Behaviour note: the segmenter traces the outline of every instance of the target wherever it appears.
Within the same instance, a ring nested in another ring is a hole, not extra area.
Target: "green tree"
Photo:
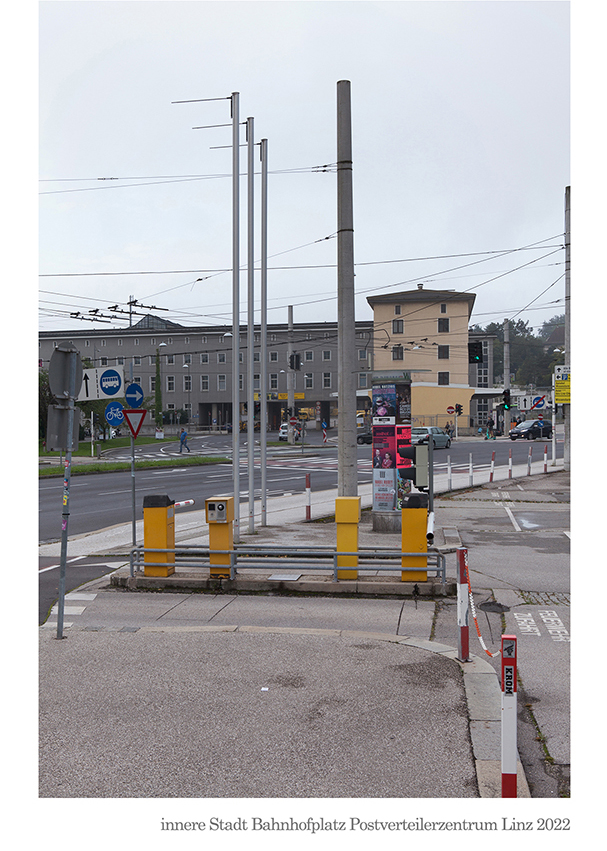
[[[48,378],[48,370],[40,370],[39,375],[39,436],[42,440],[46,438],[48,411],[49,406],[53,403],[53,397],[50,390]]]

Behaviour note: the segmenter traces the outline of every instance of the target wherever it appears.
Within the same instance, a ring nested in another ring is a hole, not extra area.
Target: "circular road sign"
[[[102,393],[107,396],[112,396],[119,395],[119,392],[122,388],[123,382],[120,373],[112,369],[107,369],[99,376],[99,383]]]
[[[120,425],[124,421],[123,406],[121,403],[113,401],[106,406],[105,413],[105,418],[109,425],[115,427]]]
[[[448,414],[453,415],[455,412],[455,408],[452,406],[448,406],[446,410]]]
[[[125,395],[125,400],[130,408],[137,409],[143,400],[144,394],[141,386],[136,383],[132,383],[126,388]]]
[[[295,425],[297,424],[297,418],[294,416],[292,416],[289,421],[290,425],[294,426]]]

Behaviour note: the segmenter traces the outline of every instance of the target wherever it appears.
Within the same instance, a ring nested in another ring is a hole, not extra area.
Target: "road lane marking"
[[[520,533],[521,529],[513,515],[512,510],[507,506],[503,505],[504,510],[505,510],[509,517],[512,523],[515,530],[516,531]]]

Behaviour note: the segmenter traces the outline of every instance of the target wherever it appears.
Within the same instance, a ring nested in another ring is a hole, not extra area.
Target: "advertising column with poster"
[[[403,501],[411,488],[411,481],[398,478],[396,443],[396,426],[408,426],[410,439],[411,413],[411,393],[410,374],[400,373],[396,375],[375,376],[372,392],[373,482],[373,510],[383,512],[400,510]]]

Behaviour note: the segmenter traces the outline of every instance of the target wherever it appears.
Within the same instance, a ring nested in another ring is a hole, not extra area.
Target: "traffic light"
[[[481,341],[474,341],[468,343],[469,363],[477,363],[482,362],[483,358],[483,347]]]
[[[506,410],[510,409],[511,405],[510,390],[506,388],[503,392],[503,405],[505,410]]]
[[[429,480],[428,471],[428,445],[415,445],[400,443],[397,439],[397,455],[396,464],[399,476],[404,479],[411,480],[414,485],[419,488],[428,487]],[[413,462],[408,465],[404,463],[408,461]]]
[[[300,354],[296,353],[292,353],[289,357],[289,365],[290,369],[295,370],[301,370],[301,358]]]
[[[463,411],[463,408],[461,404],[456,404],[455,407],[455,414],[458,416],[462,415]]]

